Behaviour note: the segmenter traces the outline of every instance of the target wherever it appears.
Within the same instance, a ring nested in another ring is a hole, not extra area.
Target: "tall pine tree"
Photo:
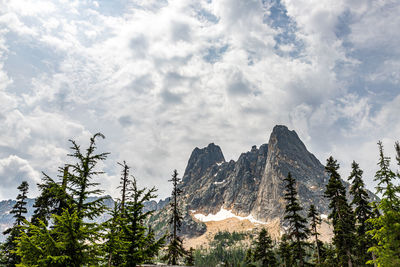
[[[103,173],[96,169],[98,163],[106,159],[108,153],[102,153],[96,154],[96,139],[100,137],[104,138],[103,134],[97,133],[90,140],[89,146],[84,153],[75,141],[71,140],[72,146],[72,152],[69,156],[73,157],[76,162],[73,164],[68,164],[68,173],[63,175],[63,180],[61,186],[61,191],[65,192],[65,202],[66,207],[58,210],[57,214],[52,214],[52,226],[49,230],[45,224],[40,218],[37,224],[29,224],[28,229],[29,235],[22,233],[18,246],[17,253],[21,257],[22,263],[29,266],[33,265],[42,266],[69,266],[74,267],[90,265],[98,265],[101,258],[101,254],[99,242],[102,236],[102,229],[100,225],[91,221],[104,212],[105,208],[102,197],[98,197],[91,201],[88,197],[97,196],[103,192],[96,188],[98,184],[92,181],[94,177]]]
[[[280,241],[278,249],[278,253],[280,258],[281,266],[284,267],[292,267],[292,260],[291,247],[290,245],[288,236],[285,234],[283,234]]]
[[[353,252],[352,252],[354,245],[354,215],[347,201],[345,188],[342,184],[340,174],[338,173],[339,165],[332,157],[328,157],[325,169],[329,176],[329,181],[326,187],[325,195],[330,201],[329,207],[331,210],[329,217],[332,221],[334,234],[333,241],[336,248],[336,253],[339,266],[346,266],[353,267]]]
[[[47,175],[48,174],[43,173],[42,183],[37,184],[39,189],[41,193],[35,200],[33,207],[35,208],[34,213],[32,217],[31,222],[36,225],[40,225],[39,220],[46,224],[47,226],[52,214],[61,215],[62,211],[68,206],[68,203],[72,201],[71,197],[67,194],[66,189],[67,184],[68,180],[68,167],[64,167],[59,170],[62,175],[59,175],[62,179],[60,183],[55,182],[52,178]]]
[[[12,214],[14,214],[15,221],[14,222],[13,227],[9,228],[2,233],[8,236],[5,242],[0,249],[2,249],[4,258],[1,263],[5,266],[14,266],[20,262],[20,257],[15,253],[16,247],[16,243],[20,237],[23,233],[23,226],[25,219],[26,221],[25,215],[27,212],[26,206],[27,204],[27,195],[29,187],[28,183],[24,180],[18,187],[19,193],[16,199],[16,203],[10,212]]]
[[[371,255],[367,252],[369,247],[372,245],[370,241],[371,237],[365,233],[369,230],[367,220],[371,218],[372,212],[371,207],[369,204],[369,197],[364,184],[362,177],[363,172],[355,161],[353,161],[352,166],[352,170],[350,175],[347,179],[351,182],[350,193],[352,195],[353,199],[351,203],[354,209],[354,213],[356,221],[356,245],[355,254],[357,257],[356,261],[357,265],[364,265],[367,261],[371,259]]]
[[[172,182],[173,188],[171,197],[170,202],[170,209],[171,215],[169,222],[171,230],[169,237],[169,244],[167,250],[167,254],[165,258],[167,259],[169,264],[176,265],[178,264],[179,259],[185,256],[186,252],[183,246],[183,242],[182,238],[178,235],[183,219],[181,209],[180,211],[179,199],[178,199],[182,192],[183,191],[179,188],[179,184],[181,180],[178,176],[177,170],[174,170],[172,177],[172,179],[168,181]]]
[[[379,152],[379,159],[378,163],[379,169],[376,173],[375,179],[378,183],[377,192],[383,195],[376,207],[380,214],[380,215],[369,220],[374,228],[369,233],[373,236],[374,244],[369,250],[377,257],[372,261],[379,266],[400,266],[400,199],[399,195],[400,191],[399,186],[395,184],[395,181],[397,175],[390,169],[390,158],[384,155],[383,146],[381,142],[378,142]],[[400,149],[398,143],[396,143],[395,147],[397,155],[396,159],[397,159],[399,165]]]
[[[319,234],[318,229],[317,229],[321,223],[321,219],[314,205],[310,205],[309,214],[308,212],[308,217],[310,221],[310,232],[313,237],[314,237],[314,243],[316,259],[317,266],[320,266],[321,262],[321,255],[320,250],[321,246],[321,242],[318,238]]]
[[[292,246],[293,258],[299,267],[305,266],[305,261],[306,253],[305,249],[308,245],[307,241],[308,235],[308,230],[306,226],[306,219],[300,214],[303,209],[302,209],[297,198],[296,182],[289,171],[287,176],[284,180],[286,183],[285,193],[284,197],[286,201],[285,214],[284,220],[287,222],[288,226],[287,235],[292,241]]]
[[[135,267],[139,264],[151,262],[158,253],[159,250],[164,243],[164,237],[156,241],[154,237],[154,232],[143,224],[153,211],[144,211],[144,202],[149,201],[157,196],[154,194],[156,190],[154,187],[150,189],[145,188],[139,189],[135,178],[134,177],[129,189],[128,187],[129,198],[126,199],[125,208],[123,212],[123,217],[121,218],[122,238],[125,244],[125,248],[120,253],[124,259],[124,266]]]
[[[263,267],[274,267],[277,265],[277,261],[275,255],[273,251],[273,242],[268,232],[265,228],[262,228],[255,243],[254,256],[253,254],[254,260],[255,262],[260,261]]]

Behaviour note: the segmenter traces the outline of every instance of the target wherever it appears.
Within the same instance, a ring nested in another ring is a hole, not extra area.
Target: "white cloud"
[[[5,159],[10,152],[24,159],[37,171],[54,172],[66,159],[69,137],[85,143],[91,134],[100,131],[108,137],[102,144],[104,150],[112,152],[104,167],[109,173],[104,179],[109,193],[115,194],[118,172],[117,161],[128,160],[141,184],[148,186],[165,184],[174,168],[183,171],[192,148],[214,142],[222,146],[226,159],[235,158],[254,144],[266,143],[274,124],[286,124],[297,131],[309,147],[323,162],[326,155],[333,154],[343,162],[358,158],[362,166],[370,166],[376,152],[366,153],[379,139],[393,140],[399,134],[399,128],[392,131],[379,130],[398,118],[394,117],[398,91],[398,47],[396,10],[400,7],[396,3],[376,4],[372,1],[282,1],[283,14],[273,14],[276,1],[202,1],[195,3],[187,1],[137,1],[109,6],[106,1],[28,1],[25,6],[20,0],[0,4],[0,24],[5,26],[0,35],[0,119],[5,126],[0,131],[0,154]],[[160,186],[160,196],[169,195],[169,186]],[[385,90],[381,85],[388,81],[394,87]],[[373,51],[375,64],[364,51]],[[381,95],[371,86],[383,88]],[[372,168],[365,172],[371,177]],[[27,48],[33,53],[25,56]],[[13,63],[22,69],[12,68]]]
[[[5,199],[15,199],[16,195],[16,189],[22,181],[27,181],[31,187],[41,180],[39,178],[39,173],[33,169],[29,162],[15,155],[11,155],[7,157],[0,159],[0,174],[2,186],[0,188],[0,198]],[[33,196],[37,194],[37,189],[36,191],[34,186],[32,190],[29,191],[29,196]]]

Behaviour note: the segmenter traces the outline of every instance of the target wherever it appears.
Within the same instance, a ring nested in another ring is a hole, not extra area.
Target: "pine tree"
[[[122,237],[125,242],[126,246],[123,252],[121,252],[124,259],[124,266],[130,266],[134,267],[142,263],[152,261],[157,254],[159,250],[164,243],[164,237],[156,241],[154,237],[154,232],[149,228],[144,225],[145,220],[150,216],[153,211],[144,212],[143,210],[145,201],[149,201],[157,196],[153,193],[157,190],[154,187],[150,189],[144,188],[140,190],[137,186],[136,179],[134,177],[128,192],[130,195],[125,204],[124,214],[121,220],[121,225],[123,233]]]
[[[106,221],[103,226],[105,231],[103,247],[104,253],[106,256],[108,266],[121,266],[123,263],[123,259],[121,253],[125,245],[122,239],[121,220],[122,220],[121,215],[121,205],[118,201],[114,202],[114,208],[108,214],[112,217]]]
[[[118,188],[121,188],[121,212],[123,215],[126,200],[127,196],[127,189],[130,184],[131,181],[129,179],[129,167],[124,160],[123,163],[118,163],[119,165],[123,167],[123,169],[121,174],[120,187]]]
[[[314,238],[315,255],[317,256],[317,266],[321,266],[321,259],[320,246],[321,242],[318,238],[319,234],[317,229],[321,223],[321,219],[314,205],[310,205],[309,214],[308,212],[308,217],[310,220],[310,230],[311,234]]]
[[[178,234],[183,220],[182,213],[180,209],[178,201],[178,197],[181,195],[182,191],[178,186],[181,180],[178,176],[177,170],[174,170],[171,181],[173,185],[173,188],[170,203],[171,216],[169,222],[171,228],[171,232],[169,236],[169,240],[170,242],[167,249],[167,254],[165,258],[167,259],[169,264],[177,265],[179,258],[184,257],[186,253],[185,249],[183,247],[183,242],[182,238]]]
[[[287,203],[285,209],[285,215],[284,219],[288,224],[288,236],[292,241],[292,245],[294,257],[292,258],[296,261],[298,266],[303,267],[305,264],[305,258],[306,254],[305,249],[308,245],[306,241],[308,236],[308,230],[306,226],[306,219],[299,213],[303,210],[298,201],[297,197],[296,182],[289,172],[287,177],[283,180],[287,183],[286,186],[285,193],[284,197]]]
[[[362,177],[363,172],[355,161],[353,161],[352,166],[352,171],[348,179],[351,182],[350,193],[353,197],[351,204],[354,208],[354,213],[356,221],[356,246],[355,253],[357,257],[357,265],[363,265],[371,258],[368,254],[367,250],[371,245],[370,236],[366,234],[368,227],[367,220],[371,218],[372,212],[368,199],[369,199]]]
[[[338,172],[339,164],[332,157],[328,157],[325,169],[329,176],[329,181],[326,187],[325,195],[330,201],[329,207],[331,210],[329,217],[332,221],[334,232],[333,242],[336,248],[336,252],[339,266],[353,266],[352,251],[354,244],[354,216],[350,206],[347,202],[346,195],[346,191],[341,181],[341,178]]]
[[[373,246],[369,250],[376,258],[368,263],[374,263],[380,266],[400,266],[400,200],[399,195],[400,191],[399,186],[395,185],[396,174],[390,169],[390,158],[384,156],[383,146],[381,142],[378,142],[379,152],[379,163],[378,161],[379,170],[376,172],[375,179],[378,183],[377,192],[382,194],[382,198],[376,206],[377,211],[380,211],[380,215],[369,220],[373,227],[368,233],[372,235],[375,242]],[[396,143],[395,147],[397,155],[396,159],[397,159],[399,165],[400,149],[398,143]]]
[[[265,228],[262,228],[255,243],[254,256],[254,261],[261,261],[263,267],[272,267],[276,266],[277,262],[273,250],[273,244],[272,240],[270,236]]]
[[[107,231],[104,244],[107,257],[108,266],[118,266],[123,264],[123,259],[122,254],[124,254],[124,248],[129,242],[123,240],[122,223],[122,219],[125,215],[125,204],[127,200],[128,196],[128,188],[131,184],[131,180],[129,178],[129,172],[130,168],[124,160],[123,163],[118,163],[122,168],[119,188],[121,188],[121,199],[115,203],[114,209],[110,212],[111,218],[103,225]]]
[[[279,244],[278,253],[280,258],[281,264],[282,267],[293,267],[292,262],[291,245],[290,245],[288,236],[285,234],[281,236],[281,241]]]
[[[195,251],[191,246],[190,248],[187,252],[187,257],[186,255],[185,262],[186,266],[194,266],[195,262],[194,255],[194,251]]]
[[[14,214],[15,221],[14,222],[13,227],[9,228],[2,233],[8,236],[4,244],[2,244],[2,249],[5,262],[0,262],[6,266],[14,266],[20,262],[20,257],[15,253],[16,247],[16,243],[23,232],[23,225],[25,221],[25,215],[27,212],[26,206],[27,202],[26,202],[29,186],[27,182],[23,181],[17,188],[20,192],[16,199],[16,203],[10,212],[12,214]]]
[[[71,197],[67,194],[66,189],[68,178],[68,167],[64,167],[59,170],[63,175],[60,175],[62,179],[61,183],[57,183],[50,177],[47,174],[43,173],[42,183],[37,184],[39,189],[41,193],[35,200],[33,207],[35,208],[34,213],[32,217],[31,222],[36,225],[40,225],[39,220],[43,221],[47,226],[52,214],[61,215],[62,211],[67,207],[69,202],[72,201]]]
[[[398,188],[394,185],[393,181],[395,180],[396,175],[390,168],[390,157],[385,157],[382,142],[378,141],[379,153],[379,163],[378,161],[379,170],[376,172],[374,180],[378,182],[377,190],[377,194],[382,194],[382,199],[387,199],[387,203],[391,207],[389,208],[399,210],[400,206],[395,206],[398,202],[398,198],[395,193],[398,193]]]
[[[104,212],[105,208],[103,202],[104,198],[98,198],[93,201],[89,201],[88,197],[101,194],[102,190],[96,189],[97,183],[93,183],[92,180],[95,176],[103,173],[96,170],[97,163],[106,159],[108,153],[95,154],[96,146],[96,138],[100,137],[105,138],[102,134],[98,133],[91,138],[89,146],[86,150],[86,153],[82,153],[79,145],[71,139],[73,153],[69,155],[76,160],[76,164],[68,164],[68,171],[64,176],[61,186],[61,191],[65,193],[64,198],[61,199],[59,207],[56,213],[52,215],[52,226],[49,230],[45,223],[39,219],[37,225],[31,224],[27,225],[29,235],[23,233],[19,240],[18,245],[17,254],[22,258],[22,263],[29,266],[33,265],[44,266],[68,266],[75,267],[89,265],[98,265],[100,258],[100,247],[99,242],[102,236],[102,227],[96,223],[90,221]],[[66,205],[66,207],[61,209],[60,206]]]

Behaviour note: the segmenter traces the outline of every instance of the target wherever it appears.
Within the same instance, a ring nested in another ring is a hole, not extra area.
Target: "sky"
[[[377,167],[377,141],[382,139],[387,155],[394,157],[394,142],[400,139],[400,29],[400,2],[396,0],[200,0],[196,1],[186,0],[0,0],[0,199],[16,198],[18,185],[25,179],[30,183],[30,196],[34,197],[43,172],[55,177],[59,167],[73,160],[67,156],[70,146],[69,139],[76,140],[84,149],[93,133],[102,132],[107,138],[98,141],[98,152],[112,152],[98,167],[106,172],[97,178],[105,192],[117,198],[120,167],[117,163],[126,160],[141,187],[157,186],[159,198],[168,197],[171,188],[167,181],[175,168],[182,175],[192,150],[213,142],[221,147],[226,160],[237,159],[241,153],[267,142],[274,125],[283,124],[296,131],[307,147],[323,164],[330,154],[340,162],[343,179],[348,177],[352,160],[356,160],[364,171],[364,178],[368,188],[374,191],[373,177]]]

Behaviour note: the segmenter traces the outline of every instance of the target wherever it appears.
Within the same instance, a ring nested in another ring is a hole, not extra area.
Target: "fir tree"
[[[170,206],[171,216],[169,222],[171,228],[171,232],[169,236],[169,244],[167,250],[167,254],[165,258],[167,259],[169,264],[177,265],[179,258],[184,257],[186,252],[183,247],[183,242],[182,238],[178,234],[183,220],[182,213],[180,209],[178,201],[178,197],[181,195],[182,191],[178,186],[181,180],[178,176],[177,170],[174,170],[171,181],[173,186],[173,188],[170,202]]]
[[[186,255],[185,262],[186,266],[194,266],[195,262],[194,261],[194,250],[191,246],[190,248],[187,252],[187,257]]]
[[[288,236],[285,233],[281,238],[281,242],[279,243],[278,252],[280,258],[281,264],[282,267],[293,267],[292,262],[291,245],[290,245]]]
[[[47,229],[46,225],[43,221],[39,219],[37,225],[29,224],[28,229],[29,235],[23,234],[19,240],[17,254],[21,257],[23,265],[54,266],[69,266],[74,267],[90,265],[98,265],[100,258],[100,247],[99,242],[102,236],[102,227],[96,223],[90,221],[104,212],[105,208],[103,202],[104,198],[98,198],[92,202],[88,200],[88,196],[95,196],[101,194],[101,190],[94,188],[99,184],[91,182],[94,177],[102,173],[96,170],[97,163],[106,159],[108,153],[95,154],[96,146],[96,138],[100,137],[104,138],[103,134],[97,133],[90,139],[90,143],[85,153],[81,152],[80,146],[71,140],[73,153],[69,155],[75,159],[76,163],[67,165],[69,169],[62,182],[60,190],[66,194],[59,204],[67,206],[59,210],[52,217],[52,225],[51,229]]]
[[[354,244],[354,216],[350,206],[347,202],[345,188],[342,183],[339,173],[338,174],[339,164],[332,157],[328,157],[325,169],[329,176],[329,181],[326,187],[325,195],[330,201],[329,207],[331,210],[329,217],[332,221],[334,232],[333,242],[336,248],[336,252],[339,266],[353,266],[352,251]]]
[[[100,215],[105,211],[105,207],[103,203],[106,197],[100,197],[92,201],[87,201],[88,197],[91,196],[101,195],[104,191],[96,188],[100,184],[92,181],[96,177],[104,172],[96,170],[96,165],[100,162],[105,160],[109,153],[103,153],[95,154],[96,146],[96,138],[105,138],[103,134],[97,133],[90,139],[90,143],[85,153],[82,152],[79,145],[73,140],[69,140],[72,144],[71,149],[73,153],[68,155],[78,160],[76,163],[67,165],[71,171],[69,174],[69,178],[70,184],[69,189],[71,192],[74,207],[77,212],[80,219],[87,219],[91,220]]]
[[[121,172],[120,187],[118,188],[121,188],[121,212],[123,215],[126,200],[127,196],[127,189],[131,181],[129,179],[129,167],[124,160],[123,163],[118,163],[119,165],[123,167],[122,174]]]
[[[390,168],[390,158],[384,156],[383,146],[381,142],[378,142],[379,150],[379,163],[378,161],[379,170],[376,172],[375,179],[378,183],[377,192],[382,194],[382,198],[376,206],[377,211],[380,211],[380,215],[369,220],[373,227],[373,229],[367,233],[372,235],[375,242],[373,246],[369,250],[376,258],[368,263],[374,263],[380,266],[400,266],[400,210],[399,187],[394,184],[396,176]],[[398,142],[395,146],[397,154],[396,160],[400,156]]]
[[[13,227],[9,228],[2,233],[8,236],[4,244],[3,243],[1,248],[3,252],[4,262],[0,262],[6,266],[14,266],[20,262],[20,257],[15,253],[16,247],[16,243],[20,237],[23,233],[23,229],[22,225],[24,224],[25,220],[25,215],[27,212],[26,206],[27,202],[26,202],[29,186],[27,182],[23,181],[18,187],[19,193],[16,199],[16,203],[10,212],[12,214],[14,214],[15,221],[14,222]]]
[[[285,209],[285,215],[284,219],[288,224],[288,231],[287,236],[292,240],[293,256],[294,261],[298,263],[296,264],[301,267],[305,266],[305,259],[304,261],[306,255],[305,248],[308,245],[306,241],[308,236],[308,230],[306,226],[306,219],[299,213],[303,210],[299,203],[297,197],[296,182],[289,172],[287,177],[283,180],[287,183],[284,197],[287,203]]]
[[[382,194],[382,199],[387,199],[387,204],[392,207],[389,208],[399,210],[400,206],[396,206],[398,199],[396,195],[398,192],[398,188],[394,185],[393,181],[395,180],[396,175],[390,168],[390,157],[385,157],[382,142],[378,141],[379,153],[379,163],[378,161],[379,170],[376,172],[374,180],[378,182],[378,186],[376,188],[378,194]]]
[[[68,166],[60,169],[62,181],[59,183],[56,182],[46,174],[43,172],[42,184],[37,184],[41,194],[36,198],[33,206],[35,209],[31,221],[33,224],[40,225],[39,220],[43,221],[47,226],[52,214],[61,215],[62,211],[67,207],[69,202],[73,199],[67,194],[66,189],[68,178]]]
[[[134,267],[139,264],[151,261],[164,243],[164,238],[155,241],[153,231],[144,225],[145,220],[150,216],[153,211],[144,212],[143,210],[145,201],[149,201],[157,196],[153,193],[157,190],[154,187],[150,189],[145,188],[141,189],[138,188],[134,177],[131,186],[128,191],[130,195],[125,204],[124,215],[121,219],[121,225],[123,233],[122,237],[126,245],[125,249],[122,253],[125,262],[123,266],[130,266]]]
[[[367,255],[369,254],[367,251],[371,245],[370,236],[366,234],[368,227],[367,220],[371,217],[372,211],[368,200],[369,198],[367,193],[365,187],[362,177],[363,172],[355,161],[353,161],[352,166],[352,171],[348,179],[351,182],[350,193],[353,197],[353,199],[351,203],[354,208],[354,213],[356,221],[356,246],[355,253],[357,257],[357,265],[364,265],[371,257]]]
[[[313,237],[314,237],[314,241],[315,253],[317,260],[316,259],[317,266],[320,266],[321,262],[321,257],[320,248],[321,242],[318,238],[319,234],[317,229],[321,223],[321,219],[314,205],[310,205],[309,214],[308,212],[308,217],[310,220],[310,232]]]
[[[125,245],[122,239],[121,230],[121,213],[120,204],[117,200],[114,204],[114,208],[109,212],[111,218],[105,222],[103,226],[106,233],[104,236],[104,240],[103,247],[106,257],[108,266],[121,266],[123,263],[123,259],[121,253]]]
[[[270,236],[265,228],[262,228],[255,243],[254,255],[254,261],[261,261],[263,267],[272,267],[276,266],[277,262],[273,250],[273,244],[272,240]]]

